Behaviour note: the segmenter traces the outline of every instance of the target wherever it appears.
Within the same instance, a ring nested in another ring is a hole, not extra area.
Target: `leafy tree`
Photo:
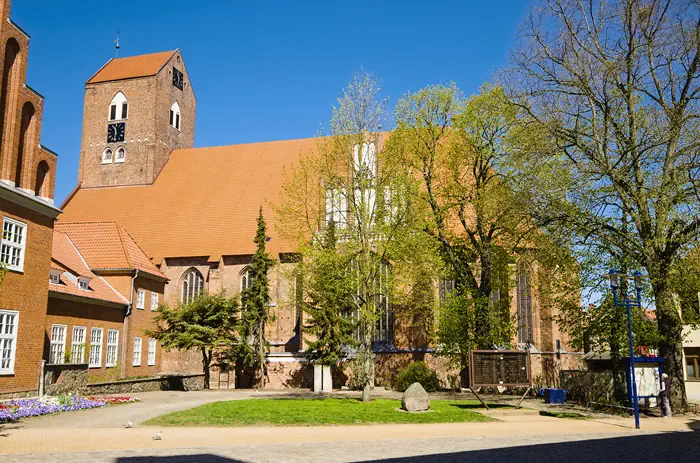
[[[158,340],[165,349],[176,349],[180,350],[199,349],[202,355],[202,362],[204,377],[204,387],[208,389],[210,384],[210,369],[214,351],[237,343],[237,337],[236,333],[238,313],[238,304],[235,298],[228,298],[224,293],[216,294],[202,293],[186,304],[180,303],[176,308],[171,308],[166,305],[160,306],[158,314],[154,320],[156,329],[147,331],[147,335]]]
[[[269,346],[265,333],[266,324],[271,318],[268,274],[275,261],[269,257],[266,250],[267,232],[261,206],[257,222],[257,230],[254,241],[257,247],[249,266],[250,284],[241,294],[241,319],[239,325],[239,333],[242,341],[237,347],[236,356],[243,366],[253,367],[263,382],[268,377],[265,361]]]
[[[321,365],[334,366],[346,355],[346,348],[354,346],[354,324],[351,318],[353,307],[351,295],[352,287],[348,272],[348,262],[336,251],[336,231],[335,222],[331,220],[322,238],[314,240],[311,251],[304,255],[306,260],[298,269],[302,286],[303,302],[303,310],[310,317],[303,330],[313,337],[308,341],[307,358]]]
[[[557,167],[545,176],[529,174],[534,184],[543,185],[565,179],[569,185],[559,191],[545,187],[533,201],[540,224],[561,227],[579,247],[595,243],[610,254],[646,271],[650,278],[661,339],[660,352],[665,359],[664,371],[670,376],[673,408],[686,406],[682,358],[682,321],[674,303],[671,274],[674,263],[696,243],[700,226],[698,211],[698,147],[700,40],[700,13],[696,2],[668,0],[628,0],[617,2],[594,0],[550,0],[536,5],[525,23],[520,47],[514,52],[512,68],[504,75],[510,97],[529,116],[521,121],[532,134],[545,133],[547,142],[528,154],[532,165]]]
[[[337,253],[348,265],[347,271],[351,288],[347,288],[357,323],[355,334],[358,348],[357,357],[362,366],[363,400],[369,401],[374,381],[374,348],[379,343],[390,343],[392,306],[391,301],[398,300],[408,306],[421,291],[414,292],[412,284],[421,269],[433,260],[427,254],[432,247],[412,225],[421,218],[411,207],[411,195],[403,178],[406,171],[399,160],[383,148],[386,137],[381,131],[387,117],[387,99],[380,96],[381,90],[374,76],[365,73],[355,75],[334,108],[330,124],[330,135],[318,137],[317,150],[302,155],[298,163],[286,174],[281,203],[275,206],[281,234],[299,241],[302,255],[313,236],[334,220],[338,236]],[[402,281],[401,289],[394,283],[398,278]]]
[[[526,198],[515,194],[510,173],[515,151],[514,137],[517,126],[517,109],[508,103],[500,87],[484,86],[478,95],[465,99],[457,87],[453,84],[430,86],[403,97],[397,105],[396,114],[398,126],[390,141],[390,147],[410,170],[405,178],[417,180],[419,197],[429,219],[424,229],[436,240],[445,263],[447,276],[455,281],[455,297],[441,309],[440,339],[447,351],[458,355],[465,367],[468,351],[471,347],[489,348],[510,343],[512,333],[508,266],[512,261],[512,255],[529,250],[533,242],[523,240],[534,228],[525,206]]]

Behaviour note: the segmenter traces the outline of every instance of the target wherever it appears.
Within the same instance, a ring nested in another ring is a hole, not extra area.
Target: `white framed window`
[[[89,364],[90,367],[97,368],[101,367],[102,359],[101,360],[102,352],[103,332],[103,328],[92,328],[91,333],[90,345]]]
[[[181,301],[185,304],[190,302],[204,290],[204,279],[201,273],[195,268],[191,268],[182,276],[181,291]]]
[[[250,287],[252,282],[251,281],[250,272],[249,268],[247,268],[241,273],[240,280],[240,291],[242,292]]]
[[[113,153],[111,149],[110,148],[106,148],[103,152],[102,157],[102,164],[111,164],[113,161]]]
[[[337,189],[329,189],[326,190],[326,224],[328,224],[332,219],[337,228],[344,228],[347,224],[347,200],[345,188]]]
[[[120,120],[124,120],[128,118],[128,102],[124,94],[120,90],[114,97],[110,104],[109,111],[109,121]]]
[[[139,366],[141,365],[142,343],[142,339],[139,337],[135,337],[134,340],[132,365],[135,366]]]
[[[16,343],[17,339],[19,311],[0,310],[0,374],[14,374],[14,364],[17,347]]]
[[[2,236],[0,240],[0,264],[4,264],[7,269],[22,272],[23,267],[26,243],[27,225],[6,217],[3,222]]]
[[[67,326],[65,325],[52,325],[51,330],[49,363],[54,364],[63,364],[65,355],[66,332]]]
[[[375,178],[377,173],[376,147],[375,143],[363,143],[361,146],[356,144],[353,148],[353,158],[355,166],[355,174],[360,175],[366,178]]]
[[[151,311],[156,311],[158,310],[159,302],[159,294],[155,292],[151,292]]]
[[[72,330],[71,349],[71,363],[78,364],[84,363],[86,327],[74,326]]]
[[[60,280],[61,271],[56,269],[51,269],[50,272],[49,284],[55,284],[57,285],[61,283]]]
[[[137,289],[137,295],[136,308],[142,310],[145,308],[145,290],[143,289]]]
[[[119,330],[109,329],[108,332],[107,344],[106,359],[106,366],[111,367],[115,366],[117,362],[118,352],[118,342]]]
[[[180,130],[180,109],[179,105],[176,100],[171,107],[170,112],[170,125],[175,128],[175,129]]]
[[[78,285],[80,290],[88,291],[89,289],[89,279],[80,277],[79,279],[78,277]]]
[[[148,342],[148,356],[147,360],[148,362],[148,366],[154,366],[156,361],[156,350],[157,344],[156,339],[152,338],[150,338]]]
[[[116,153],[114,160],[115,163],[121,163],[125,162],[126,151],[125,148],[120,146],[117,150]]]

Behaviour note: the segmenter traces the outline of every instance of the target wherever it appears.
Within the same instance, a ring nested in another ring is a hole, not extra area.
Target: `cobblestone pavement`
[[[611,433],[580,434],[548,436],[538,435],[529,436],[456,438],[346,442],[311,444],[255,445],[227,447],[167,450],[150,450],[29,455],[6,455],[2,457],[3,463],[241,463],[304,462],[415,462],[419,463],[486,462],[506,463],[521,462],[583,463],[610,462],[658,463],[663,462],[698,462],[698,449],[700,445],[700,433],[696,431],[627,434]],[[274,432],[285,432],[281,428]]]

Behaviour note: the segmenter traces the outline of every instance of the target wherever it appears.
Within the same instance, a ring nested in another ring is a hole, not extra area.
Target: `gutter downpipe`
[[[124,319],[123,328],[124,337],[122,345],[122,361],[121,376],[125,378],[126,358],[126,349],[128,337],[127,334],[128,329],[127,320],[132,311],[133,303],[133,297],[134,293],[135,281],[139,274],[139,270],[135,268],[135,273],[131,281],[131,286],[129,302],[127,308]]]

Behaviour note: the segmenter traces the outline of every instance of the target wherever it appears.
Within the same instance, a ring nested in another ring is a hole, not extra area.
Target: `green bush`
[[[436,372],[428,367],[423,361],[418,361],[408,365],[407,367],[400,371],[396,378],[395,387],[398,391],[404,392],[410,385],[416,382],[420,383],[427,392],[434,392],[440,390],[440,384]]]

